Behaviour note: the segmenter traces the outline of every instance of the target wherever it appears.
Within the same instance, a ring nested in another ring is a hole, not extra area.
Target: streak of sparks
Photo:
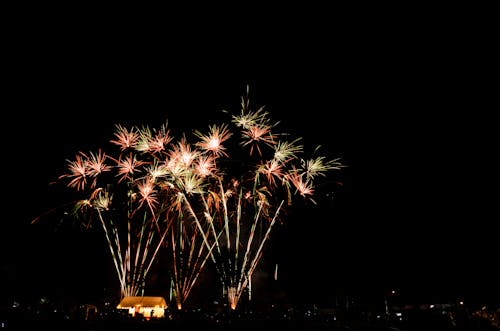
[[[295,195],[311,198],[315,192],[313,185],[316,179],[343,167],[338,159],[328,160],[323,156],[306,159],[299,158],[304,151],[300,138],[289,141],[279,140],[284,134],[275,132],[278,123],[272,123],[268,112],[262,107],[255,110],[250,107],[248,96],[242,98],[240,114],[232,115],[230,123],[209,126],[207,133],[193,131],[192,140],[186,137],[176,140],[164,124],[158,130],[147,127],[126,128],[117,124],[111,144],[119,147],[116,157],[99,149],[97,153],[77,153],[74,160],[68,161],[68,172],[59,177],[67,186],[84,195],[75,206],[76,212],[96,217],[102,226],[117,274],[122,296],[143,293],[150,268],[157,257],[160,249],[169,250],[171,258],[168,263],[171,277],[170,293],[177,307],[182,307],[210,261],[214,264],[224,294],[231,308],[236,309],[245,290],[251,291],[252,276],[261,259],[272,229],[283,216],[283,210],[292,203]],[[233,160],[229,146],[237,147],[236,155],[249,156],[249,160]],[[238,161],[239,167],[235,167],[232,161]],[[274,275],[277,280],[277,264]]]

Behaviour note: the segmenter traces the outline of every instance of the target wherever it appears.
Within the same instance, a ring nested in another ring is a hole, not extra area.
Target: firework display
[[[270,114],[262,107],[254,109],[250,104],[247,94],[241,98],[241,110],[233,114],[226,113],[229,119],[227,123],[210,125],[206,131],[195,130],[189,135],[184,135],[178,139],[172,135],[167,123],[158,128],[117,126],[107,151],[79,152],[73,160],[68,160],[68,171],[59,177],[64,184],[82,197],[74,206],[74,213],[84,222],[98,222],[105,236],[120,285],[122,297],[143,295],[149,272],[154,262],[167,263],[171,279],[171,295],[177,308],[181,309],[208,264],[212,263],[217,273],[223,295],[232,309],[236,308],[244,293],[250,294],[252,277],[262,258],[273,228],[283,220],[284,210],[298,198],[314,199],[316,179],[343,167],[339,159],[330,159],[316,155],[306,158],[301,138],[290,138],[289,134],[275,132],[279,123],[271,121]],[[167,251],[168,260],[158,260],[159,251]]]

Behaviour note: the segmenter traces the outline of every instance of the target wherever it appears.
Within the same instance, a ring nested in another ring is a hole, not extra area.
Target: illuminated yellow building
[[[166,301],[163,297],[145,296],[129,296],[123,298],[116,308],[121,309],[128,309],[129,314],[133,316],[141,315],[148,319],[152,317],[156,318],[160,318],[164,317],[165,310],[167,307]]]

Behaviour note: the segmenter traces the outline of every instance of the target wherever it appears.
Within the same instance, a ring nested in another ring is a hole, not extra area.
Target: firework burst
[[[171,293],[177,307],[181,308],[192,292],[207,264],[212,262],[218,274],[223,294],[231,307],[235,310],[245,291],[250,292],[252,277],[261,260],[273,228],[282,220],[283,211],[294,202],[294,196],[313,199],[315,180],[332,170],[338,170],[343,166],[338,159],[328,160],[322,156],[307,159],[302,157],[304,150],[300,138],[290,140],[280,139],[289,135],[275,132],[278,123],[272,122],[268,113],[261,107],[254,110],[249,106],[248,94],[242,98],[240,113],[231,116],[228,124],[209,126],[207,131],[197,130],[189,138],[184,135],[178,140],[171,136],[165,124],[157,130],[146,127],[126,128],[118,124],[111,143],[115,153],[77,153],[74,160],[68,160],[68,172],[59,177],[69,187],[83,196],[75,206],[76,213],[95,219],[103,230],[118,278],[122,296],[143,294],[148,273],[160,249],[168,251],[169,261],[159,261],[169,265],[171,281]]]

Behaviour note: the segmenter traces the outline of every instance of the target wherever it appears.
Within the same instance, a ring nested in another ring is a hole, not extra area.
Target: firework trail
[[[283,211],[293,203],[295,195],[312,200],[315,180],[331,170],[338,170],[343,166],[338,159],[328,160],[322,155],[307,159],[300,157],[304,153],[300,138],[288,139],[289,135],[274,132],[278,123],[273,123],[264,108],[250,109],[248,93],[241,100],[240,114],[231,115],[229,123],[209,126],[207,132],[194,130],[189,138],[184,135],[176,141],[165,124],[157,130],[146,127],[126,128],[118,124],[111,143],[117,156],[99,151],[95,153],[77,153],[74,160],[68,160],[68,172],[60,177],[68,187],[82,194],[83,198],[75,205],[74,211],[90,220],[97,220],[102,227],[120,283],[122,296],[143,294],[148,273],[161,248],[169,251],[170,261],[165,261],[169,266],[171,281],[171,292],[175,298],[176,306],[180,309],[191,293],[207,263],[213,263],[219,277],[223,294],[232,309],[236,308],[245,290],[251,289],[252,276],[262,257],[273,228],[282,220]]]
[[[265,246],[270,237],[271,231],[279,219],[284,209],[292,204],[293,195],[311,198],[314,192],[313,184],[316,178],[325,175],[327,171],[340,169],[343,165],[336,159],[328,161],[322,156],[306,159],[300,157],[304,147],[300,144],[301,139],[281,140],[289,135],[275,133],[274,129],[277,124],[270,121],[268,113],[262,109],[250,110],[248,96],[242,99],[240,114],[231,116],[231,123],[234,127],[234,131],[228,131],[229,125],[211,126],[207,135],[195,130],[197,151],[211,160],[209,170],[198,174],[196,178],[200,180],[190,192],[182,192],[181,196],[186,208],[199,231],[212,260],[216,266],[225,296],[231,308],[235,309],[244,291],[251,286],[252,276],[263,254]],[[229,132],[239,132],[238,137],[231,141],[236,135]],[[231,149],[224,145],[226,140]]]
[[[163,215],[158,197],[158,188],[155,182],[155,153],[160,142],[167,142],[169,138],[164,129],[152,136],[146,129],[142,131],[128,130],[118,125],[113,143],[120,146],[117,158],[100,151],[96,153],[78,153],[74,160],[68,160],[68,172],[60,176],[60,180],[66,180],[68,187],[76,190],[83,197],[74,205],[73,214],[89,222],[98,221],[103,230],[120,284],[121,296],[135,296],[143,293],[147,276],[170,227],[171,221]],[[150,143],[149,154],[144,148],[145,143]]]
[[[202,228],[192,220],[191,204],[186,204],[186,196],[201,194],[204,180],[214,170],[216,157],[224,154],[223,149],[214,149],[211,141],[200,142],[201,149],[209,151],[210,155],[189,144],[184,137],[175,143],[166,125],[155,131],[147,127],[133,127],[129,129],[117,124],[114,138],[109,142],[118,147],[117,157],[100,151],[96,153],[78,152],[74,160],[68,160],[68,172],[59,177],[69,188],[74,189],[84,197],[75,204],[74,213],[83,220],[97,220],[102,227],[120,283],[121,296],[133,296],[143,294],[147,275],[160,250],[164,248],[170,250],[172,258],[169,264],[176,304],[179,309],[188,297],[211,253],[215,240],[209,237],[214,233],[207,228]],[[219,141],[227,140],[228,130],[212,127],[212,135]]]

